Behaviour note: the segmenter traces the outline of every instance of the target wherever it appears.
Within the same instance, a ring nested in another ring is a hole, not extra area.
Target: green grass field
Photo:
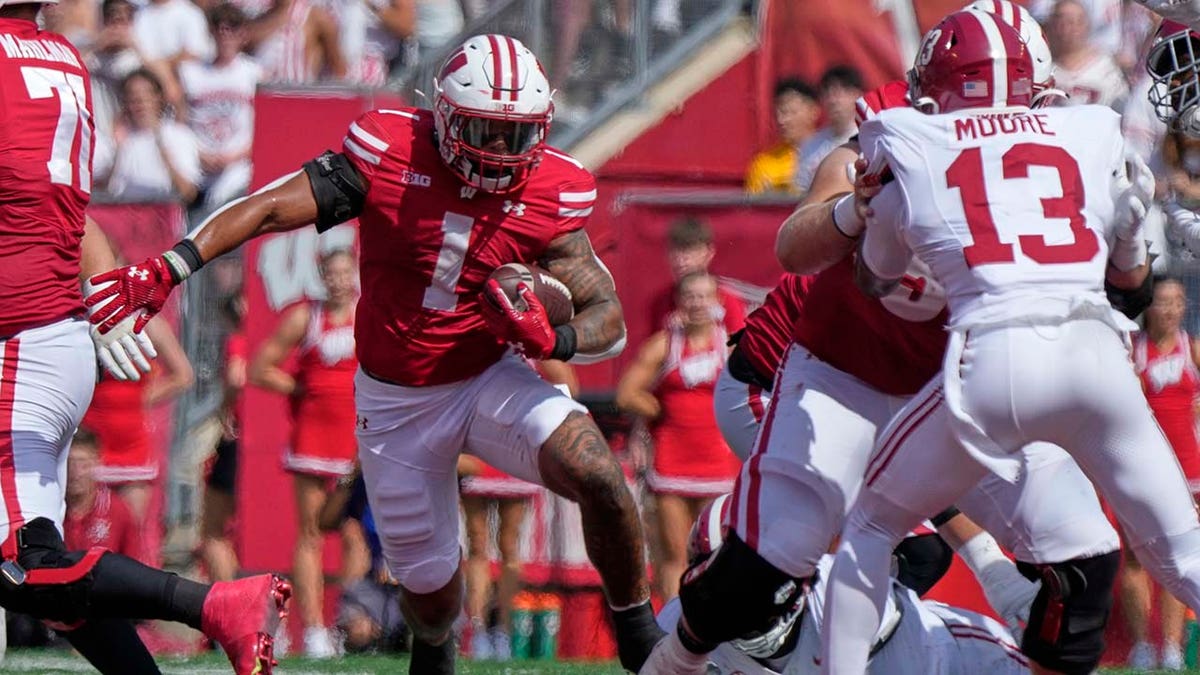
[[[405,675],[407,671],[407,657],[355,656],[332,661],[317,661],[302,659],[284,659],[276,671],[282,675],[354,674],[359,675],[390,674]],[[458,672],[464,675],[618,675],[624,672],[614,663],[562,663],[533,661],[498,663],[460,661]],[[36,673],[40,675],[60,675],[95,672],[80,658],[63,651],[21,650],[11,652],[0,667],[0,673]],[[215,654],[186,659],[159,659],[164,675],[213,675],[230,673],[230,669],[223,657]],[[1100,669],[1104,675],[1124,675],[1133,671],[1114,669]]]

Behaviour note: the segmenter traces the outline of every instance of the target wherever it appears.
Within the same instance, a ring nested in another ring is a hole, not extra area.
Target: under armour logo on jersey
[[[504,213],[508,214],[510,213],[516,217],[520,217],[524,215],[526,205],[522,203],[515,203],[510,200],[505,200],[502,209]]]
[[[477,188],[470,186],[464,186],[460,188],[460,199],[473,199],[477,192]]]
[[[140,269],[136,267],[131,267],[128,272],[128,277],[135,278],[141,281],[147,281],[149,276],[149,270],[144,269]]]
[[[368,419],[365,417],[360,415],[356,417],[356,425],[358,429],[365,430],[368,428]]]

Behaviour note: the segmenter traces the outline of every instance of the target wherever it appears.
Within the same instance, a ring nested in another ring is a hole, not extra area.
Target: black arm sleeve
[[[362,212],[367,190],[366,182],[359,172],[343,154],[327,151],[302,166],[308,178],[318,207],[317,230],[322,232],[358,216]]]
[[[1105,288],[1108,299],[1115,309],[1131,319],[1135,319],[1145,311],[1152,302],[1153,298],[1154,279],[1152,274],[1148,274],[1140,287],[1133,289],[1121,289],[1105,281]]]

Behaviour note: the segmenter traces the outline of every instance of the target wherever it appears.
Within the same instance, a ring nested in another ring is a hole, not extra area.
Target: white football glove
[[[1009,627],[1015,637],[1019,640],[1028,621],[1031,606],[1040,588],[1040,582],[1031,581],[1021,574],[1014,563],[1004,554],[991,534],[985,532],[977,535],[964,544],[957,552],[969,566],[984,591],[987,601]]]
[[[1125,158],[1125,171],[1114,178],[1114,206],[1115,210],[1114,233],[1116,237],[1110,252],[1110,259],[1116,268],[1125,271],[1141,266],[1146,260],[1148,252],[1143,227],[1146,215],[1153,201],[1155,182],[1153,174],[1137,152],[1127,151]]]
[[[95,325],[91,325],[89,331],[96,350],[98,359],[105,370],[117,380],[126,381],[139,381],[142,373],[147,373],[151,370],[150,359],[157,358],[157,353],[149,337],[142,332],[134,332],[134,326],[141,314],[134,314],[127,317],[107,332],[102,334]],[[90,282],[85,282],[83,292],[85,297],[106,285],[93,286]],[[88,307],[89,316],[100,307]]]

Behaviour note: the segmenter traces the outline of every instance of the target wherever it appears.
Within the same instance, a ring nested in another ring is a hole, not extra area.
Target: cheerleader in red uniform
[[[691,525],[708,502],[732,488],[740,464],[726,444],[716,422],[713,404],[715,382],[728,356],[726,333],[721,322],[716,278],[704,272],[682,276],[677,285],[676,310],[666,329],[651,336],[617,386],[617,406],[649,420],[654,457],[645,482],[655,496],[658,533],[661,547],[656,575],[663,602],[677,595],[679,578],[686,566],[686,544]]]
[[[160,317],[150,320],[146,329],[158,352],[158,358],[152,362],[152,370],[137,381],[119,381],[102,371],[88,410],[80,424],[95,433],[99,444],[99,463],[94,473],[96,480],[109,486],[127,506],[138,528],[143,526],[162,456],[160,450],[153,447],[146,413],[152,407],[172,401],[189,389],[194,380],[194,372],[183,348],[167,323]],[[154,551],[144,550],[136,558],[148,563],[154,563],[158,556]]]
[[[1134,336],[1133,359],[1151,410],[1171,445],[1194,495],[1200,492],[1200,458],[1195,427],[1197,398],[1200,393],[1200,345],[1181,328],[1187,301],[1183,284],[1178,279],[1156,279],[1152,304],[1145,313],[1145,329]],[[1154,667],[1154,647],[1148,641],[1148,619],[1151,609],[1152,595],[1148,575],[1131,554],[1125,560],[1120,586],[1124,612],[1135,645],[1129,661],[1137,667]],[[1161,663],[1164,669],[1181,668],[1185,606],[1164,590],[1160,597],[1163,643]]]
[[[251,365],[248,378],[252,384],[289,396],[293,420],[291,440],[283,459],[284,466],[293,476],[299,522],[292,577],[304,627],[304,652],[311,658],[335,657],[337,650],[323,620],[323,537],[317,521],[333,480],[353,473],[356,451],[353,379],[357,367],[354,336],[354,318],[358,289],[357,267],[352,252],[341,250],[325,254],[320,261],[321,276],[326,289],[326,300],[298,303],[285,312],[274,335],[264,344]],[[350,526],[342,528],[343,572],[348,577],[361,574],[369,565],[369,556],[361,531]],[[294,350],[298,350],[294,374],[282,367]]]

